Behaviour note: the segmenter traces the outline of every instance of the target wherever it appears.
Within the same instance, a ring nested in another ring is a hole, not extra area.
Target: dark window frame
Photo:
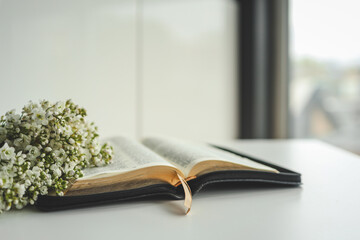
[[[289,136],[288,125],[287,121],[288,117],[288,95],[287,86],[289,73],[288,40],[288,0],[235,0],[238,4],[238,19],[237,23],[238,33],[238,67],[239,97],[238,101],[239,105],[239,112],[238,116],[240,124],[239,124],[238,138],[284,138]]]

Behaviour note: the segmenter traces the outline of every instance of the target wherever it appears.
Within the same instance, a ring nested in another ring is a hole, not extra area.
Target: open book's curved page
[[[194,165],[200,162],[204,161],[213,160],[217,160],[229,162],[242,165],[251,168],[258,170],[278,172],[276,170],[269,167],[250,160],[246,158],[227,152],[212,147],[205,144],[189,142],[171,138],[165,137],[151,137],[143,139],[142,143],[149,148],[173,164],[183,172],[187,176]]]
[[[146,167],[155,166],[173,166],[156,153],[150,150],[143,145],[136,141],[125,137],[117,137],[106,140],[114,147],[114,156],[112,160],[112,163],[103,167],[98,167],[88,168],[83,170],[84,174],[83,179],[86,179],[99,177],[103,177],[107,174],[108,176],[115,174],[134,170]]]

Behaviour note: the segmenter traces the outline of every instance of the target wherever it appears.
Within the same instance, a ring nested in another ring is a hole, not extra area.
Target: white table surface
[[[296,188],[266,188],[226,189],[215,191],[204,191],[194,196],[192,209],[189,215],[183,216],[179,212],[182,206],[182,201],[144,201],[109,205],[90,208],[47,213],[41,212],[33,208],[10,212],[0,215],[0,240],[21,239],[108,239],[221,239],[354,239],[360,239],[360,157],[315,140],[254,140],[252,141],[239,141],[228,143],[233,147],[243,152],[272,162],[302,173],[303,186]]]

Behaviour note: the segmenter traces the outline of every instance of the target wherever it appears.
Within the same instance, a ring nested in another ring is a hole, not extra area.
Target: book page
[[[215,148],[205,144],[190,142],[164,137],[151,137],[143,139],[142,143],[149,148],[173,164],[183,172],[187,176],[194,165],[201,162],[211,160],[216,160],[229,162],[242,165],[246,167],[252,168],[257,170],[270,171],[277,171],[269,167],[250,160],[246,158]]]
[[[103,167],[99,167],[87,168],[83,170],[84,177],[80,179],[86,179],[100,177],[109,176],[120,173],[134,170],[146,167],[155,166],[172,166],[169,162],[165,160],[160,156],[146,147],[140,143],[134,140],[124,137],[116,137],[106,140],[114,147],[114,156],[112,160],[111,164],[107,165]]]

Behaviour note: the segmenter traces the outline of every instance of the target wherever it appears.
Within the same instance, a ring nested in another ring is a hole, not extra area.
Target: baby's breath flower
[[[97,127],[92,123],[85,122],[86,110],[74,104],[71,100],[54,103],[44,100],[39,103],[29,102],[22,110],[21,114],[16,114],[15,110],[10,111],[0,118],[0,212],[15,208],[20,209],[29,204],[34,204],[38,197],[52,191],[61,196],[71,181],[82,176],[82,168],[88,167],[102,166],[109,163],[113,155],[112,147],[108,144],[100,145],[98,141]]]
[[[42,124],[43,125],[47,125],[48,123],[48,121],[46,117],[46,111],[45,113],[44,109],[40,108],[34,108],[32,111],[32,119],[36,121],[36,123]]]
[[[36,147],[31,145],[29,145],[25,147],[25,151],[29,152],[27,154],[28,159],[30,160],[34,160],[40,155],[40,151],[39,148]]]
[[[10,160],[14,159],[15,155],[16,155],[15,153],[15,149],[13,147],[9,147],[7,143],[5,143],[1,149],[0,147],[0,159],[5,160]]]
[[[65,108],[65,103],[61,101],[60,101],[56,103],[54,107],[54,112],[57,113],[61,113]]]

